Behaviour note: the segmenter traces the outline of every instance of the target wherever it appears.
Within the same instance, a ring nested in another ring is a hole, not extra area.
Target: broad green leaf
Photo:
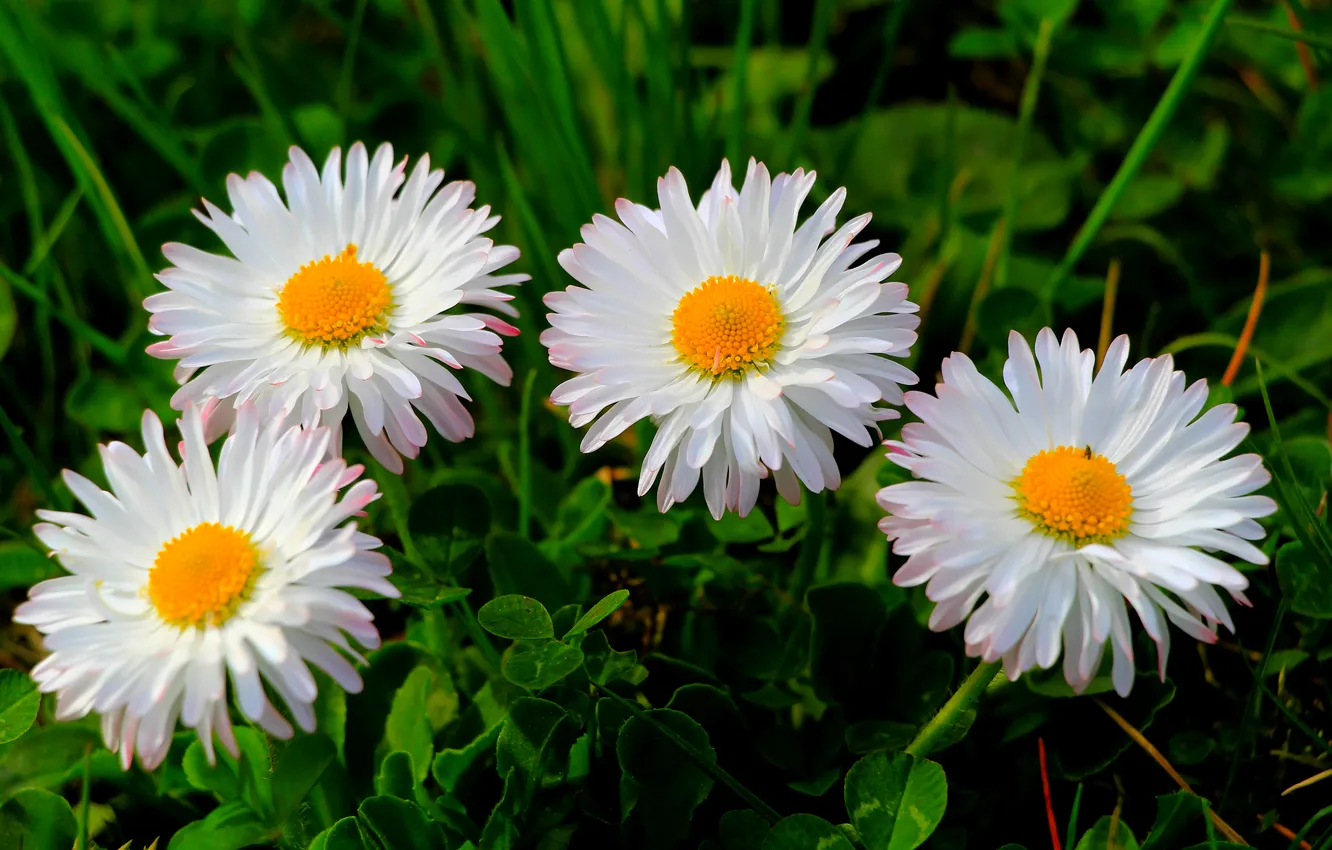
[[[74,384],[66,396],[65,413],[73,420],[95,431],[128,432],[137,432],[147,400],[136,387],[114,375],[97,373]]]
[[[407,642],[391,642],[369,656],[369,669],[363,672],[364,686],[360,693],[349,695],[347,701],[346,728],[352,733],[347,735],[344,749],[347,768],[353,778],[368,790],[376,768],[376,752],[384,736],[386,723],[398,691],[426,655],[419,645]]]
[[[763,844],[770,831],[770,824],[760,815],[751,809],[743,809],[726,812],[720,819],[719,830],[723,850],[762,850]]]
[[[434,755],[433,746],[434,733],[427,709],[427,703],[437,677],[431,669],[423,665],[414,669],[395,694],[385,725],[385,741],[390,750],[401,750],[410,754],[418,772],[414,779],[421,781],[426,775]]]
[[[356,817],[344,817],[326,830],[315,837],[307,850],[371,850],[366,844]]]
[[[167,850],[240,850],[265,841],[268,835],[268,829],[258,815],[244,803],[238,801],[223,804],[208,814],[204,819],[188,824],[173,835]]]
[[[389,551],[389,556],[393,563],[393,571],[389,578],[391,582],[400,592],[399,601],[417,608],[437,608],[445,604],[466,598],[472,591],[468,588],[458,587],[444,582],[407,561],[403,556]],[[367,591],[362,591],[367,597],[380,598]]]
[[[414,790],[416,783],[416,772],[411,754],[404,751],[395,751],[386,756],[381,763],[379,775],[376,777],[375,788],[377,794],[395,797],[406,800],[415,800]]]
[[[553,702],[525,696],[513,704],[501,727],[496,750],[496,766],[498,775],[508,777],[511,770],[523,785],[523,794],[529,794],[538,786],[562,782],[567,767],[566,756],[573,741],[577,736],[577,728],[569,719],[565,709]]]
[[[1198,764],[1205,760],[1217,747],[1217,742],[1214,738],[1203,732],[1190,730],[1171,736],[1168,747],[1170,760],[1173,764],[1188,765]]]
[[[627,589],[620,589],[604,597],[599,601],[571,627],[562,639],[566,640],[572,635],[587,631],[620,608],[629,597],[630,593]]]
[[[916,758],[906,753],[874,753],[858,761],[847,774],[844,790],[847,811],[867,850],[913,850],[926,840],[942,820],[947,800],[947,784],[942,768],[934,762]]]
[[[540,691],[560,681],[580,668],[584,657],[581,649],[550,639],[535,643],[521,642],[514,645],[505,655],[503,662],[503,674],[510,681],[533,692]]]
[[[41,699],[40,695],[30,677],[17,670],[4,669],[0,671],[0,744],[7,743],[18,738],[31,727],[36,718]]]
[[[485,604],[477,613],[478,620],[483,628],[500,637],[514,640],[554,638],[553,622],[547,610],[538,599],[512,594],[495,598]]]
[[[521,536],[508,532],[493,532],[486,540],[486,556],[494,590],[497,595],[522,595],[536,599],[549,610],[557,610],[562,606],[576,601],[563,574],[535,545]]]
[[[1177,204],[1183,196],[1185,188],[1183,183],[1175,176],[1159,174],[1140,174],[1127,186],[1115,206],[1112,218],[1119,220],[1137,220],[1149,218],[1166,211]]]
[[[444,850],[447,846],[444,835],[439,826],[415,803],[389,796],[379,795],[364,800],[358,809],[358,815],[363,832],[377,841],[384,850]]]
[[[658,549],[676,542],[680,538],[681,530],[680,523],[668,515],[659,513],[654,509],[644,509],[634,512],[625,511],[612,505],[607,510],[608,515],[619,532],[644,549]]]
[[[1332,566],[1307,549],[1301,541],[1293,541],[1285,544],[1277,551],[1276,570],[1283,594],[1292,610],[1301,614],[1322,619],[1332,618]]]
[[[458,576],[480,554],[491,523],[490,502],[482,491],[473,485],[462,483],[451,483],[435,487],[412,499],[408,522],[413,545],[421,558],[440,576]]]
[[[280,751],[270,780],[275,814],[274,823],[280,824],[293,814],[336,757],[336,749],[333,743],[326,735],[317,732],[299,736]]]
[[[587,635],[580,647],[584,657],[584,667],[589,678],[597,685],[605,685],[631,672],[638,663],[638,654],[632,651],[620,652],[611,648],[603,630],[598,630]]]
[[[712,790],[713,779],[681,755],[679,747],[641,717],[633,716],[622,726],[616,741],[616,751],[622,772],[621,803],[624,817],[634,816],[648,834],[660,836],[662,841],[677,840],[685,835],[693,812]],[[685,740],[707,760],[715,763],[716,755],[704,728],[686,714],[672,709],[654,709],[645,713]]]
[[[827,821],[810,814],[796,814],[779,821],[772,829],[762,844],[762,850],[853,850],[853,845],[842,830]]]
[[[28,588],[40,582],[63,574],[58,562],[30,545],[16,541],[0,542],[0,590],[7,590],[15,588]]]
[[[63,797],[42,789],[26,789],[18,792],[0,807],[0,846],[17,849],[23,848],[63,850],[74,845],[78,834],[77,822],[69,804]]]
[[[1139,850],[1138,844],[1131,830],[1121,819],[1107,815],[1099,818],[1081,837],[1074,850]]]
[[[196,739],[190,743],[183,758],[182,767],[190,785],[199,790],[213,793],[223,802],[234,801],[240,798],[241,787],[236,764],[223,753],[215,752],[215,763],[211,765],[207,763],[207,757],[203,745]]]
[[[1194,794],[1182,791],[1156,797],[1157,811],[1155,820],[1148,835],[1143,840],[1140,850],[1164,850],[1179,846],[1181,833],[1206,815],[1202,799]]]
[[[95,729],[71,724],[60,724],[34,728],[5,747],[0,763],[0,800],[19,788],[29,787],[52,787],[81,772],[82,759],[88,749],[100,746],[100,736]]]
[[[458,780],[466,769],[487,753],[493,750],[502,728],[496,723],[463,748],[453,748],[441,750],[435,758],[431,766],[432,775],[438,784],[447,792],[452,793],[457,788]]]
[[[1004,59],[1018,56],[1019,47],[1017,39],[1012,31],[1005,29],[998,29],[969,27],[959,31],[949,40],[948,51],[950,56],[961,59]]]
[[[1079,696],[1068,683],[1063,673],[1062,665],[1056,665],[1048,669],[1031,671],[1021,678],[1028,689],[1043,696],[1057,698],[1066,698]],[[1112,691],[1114,686],[1108,668],[1103,675],[1099,674],[1093,678],[1081,695],[1090,696]]]
[[[725,543],[754,543],[769,540],[773,537],[774,531],[771,524],[761,511],[755,510],[742,519],[738,514],[729,511],[724,514],[721,520],[709,521],[707,527],[718,541]]]

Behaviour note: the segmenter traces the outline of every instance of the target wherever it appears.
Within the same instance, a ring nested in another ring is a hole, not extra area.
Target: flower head
[[[1134,675],[1129,607],[1158,646],[1159,673],[1164,677],[1169,644],[1168,620],[1193,638],[1213,643],[1218,625],[1234,628],[1218,587],[1243,604],[1247,578],[1215,553],[1262,565],[1269,559],[1250,542],[1266,534],[1255,520],[1277,510],[1271,498],[1252,494],[1271,478],[1256,454],[1225,457],[1249,432],[1230,403],[1202,412],[1208,395],[1205,380],[1188,385],[1169,355],[1142,360],[1126,372],[1128,340],[1121,336],[1108,347],[1102,367],[1093,376],[1094,356],[1068,330],[1061,341],[1047,328],[1036,337],[1035,358],[1023,337],[1012,332],[1003,377],[1011,400],[960,353],[945,359],[935,395],[907,392],[904,403],[922,422],[904,425],[901,442],[892,441],[889,458],[921,479],[881,489],[877,500],[890,515],[879,522],[897,554],[908,557],[893,579],[900,586],[923,585],[935,606],[929,626],[942,631],[964,621],[967,653],[991,661],[1002,659],[1010,679],[1035,667],[1049,668],[1063,651],[1063,671],[1070,685],[1081,693],[1099,670],[1107,641],[1112,648],[1112,682],[1119,693],[1128,694]]]
[[[832,454],[832,431],[868,447],[877,422],[899,415],[881,404],[901,403],[901,384],[915,383],[915,375],[890,357],[903,357],[915,341],[918,320],[904,284],[884,282],[901,263],[896,254],[878,254],[862,261],[877,242],[852,243],[870,219],[864,214],[833,231],[846,192],[839,188],[799,227],[799,210],[816,177],[802,170],[770,178],[765,166],[750,160],[742,188],[736,190],[726,161],[695,207],[681,173],[673,168],[658,184],[660,210],[621,200],[615,206],[621,222],[597,215],[582,231],[584,242],[560,253],[559,262],[580,284],[547,296],[552,328],[541,336],[554,364],[579,374],[556,389],[552,401],[569,407],[573,426],[592,424],[581,445],[584,452],[594,451],[646,416],[658,425],[640,474],[639,493],[646,494],[661,475],[657,498],[661,511],[686,498],[702,479],[706,503],[717,518],[727,509],[746,515],[756,502],[760,479],[772,474],[784,498],[798,503],[801,482],[812,491],[837,488],[841,479]]]
[[[341,149],[333,148],[321,174],[303,151],[293,147],[283,173],[286,204],[266,176],[228,177],[232,216],[207,201],[197,217],[220,237],[233,256],[220,256],[172,242],[162,252],[174,265],[157,276],[169,290],[146,298],[150,331],[170,338],[147,349],[156,357],[178,360],[176,376],[183,385],[171,402],[178,410],[191,400],[202,405],[209,440],[233,427],[237,407],[251,401],[265,416],[332,428],[331,452],[340,453],[342,420],[349,410],[370,452],[391,471],[401,472],[402,456],[415,457],[428,438],[419,412],[447,439],[457,442],[474,434],[474,421],[460,399],[470,398],[452,371],[470,367],[507,386],[513,374],[501,355],[502,336],[518,333],[512,325],[489,314],[449,312],[461,304],[480,304],[516,316],[501,288],[527,279],[527,275],[494,273],[519,257],[517,248],[496,245],[482,235],[499,221],[485,207],[470,209],[476,189],[469,181],[443,184],[444,172],[430,169],[427,155],[406,175],[406,158],[394,165],[391,145],[380,145],[372,159],[360,142],[349,148],[344,179]]]
[[[348,658],[363,662],[347,637],[370,649],[380,644],[369,610],[341,587],[356,587],[395,598],[387,557],[374,551],[381,541],[343,522],[378,497],[374,481],[354,482],[363,470],[339,459],[323,462],[331,436],[328,428],[302,429],[271,420],[262,427],[252,404],[239,409],[236,432],[224,442],[216,470],[210,457],[198,408],[188,404],[181,424],[184,464],[177,464],[168,453],[160,420],[149,410],[142,419],[145,456],[118,442],[100,448],[111,492],[68,470],[64,481],[93,516],[44,510],[35,532],[71,574],[35,585],[13,619],[39,628],[50,654],[31,672],[41,691],[57,693],[57,718],[68,719],[99,712],[106,742],[127,769],[136,752],[145,769],[154,769],[164,759],[178,721],[196,732],[211,762],[215,735],[232,754],[237,752],[228,709],[227,677],[242,713],[274,735],[287,738],[294,730],[265,695],[265,684],[279,696],[302,729],[313,730],[316,683],[306,662],[321,668],[344,689],[358,692],[362,681]]]

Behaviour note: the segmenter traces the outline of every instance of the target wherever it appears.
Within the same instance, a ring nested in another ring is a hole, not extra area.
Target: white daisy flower
[[[901,384],[915,383],[917,377],[890,357],[903,357],[916,339],[917,316],[904,284],[884,282],[901,264],[896,254],[880,254],[859,262],[878,242],[851,243],[871,218],[864,214],[832,232],[846,192],[839,188],[798,228],[797,215],[816,178],[802,170],[770,179],[765,167],[751,159],[742,189],[736,191],[726,161],[695,208],[682,175],[674,167],[658,184],[660,211],[621,199],[615,206],[622,224],[599,214],[581,231],[584,242],[559,254],[560,264],[582,285],[545,296],[552,328],[541,335],[553,364],[579,374],[556,388],[551,400],[568,407],[575,428],[596,420],[581,442],[584,453],[594,451],[647,415],[658,425],[640,475],[639,494],[645,494],[662,474],[657,499],[661,511],[688,497],[702,477],[705,500],[715,518],[728,509],[746,515],[756,502],[759,480],[772,473],[780,494],[798,504],[801,481],[812,491],[838,488],[841,479],[832,452],[832,430],[865,447],[877,422],[899,414],[878,404],[902,402]]]
[[[175,265],[157,276],[170,291],[147,297],[151,332],[171,337],[147,348],[155,357],[179,360],[175,375],[183,385],[171,402],[179,410],[190,400],[202,404],[209,441],[233,427],[236,408],[251,400],[265,416],[332,428],[331,452],[341,453],[341,421],[349,409],[370,452],[389,470],[402,472],[402,456],[415,457],[428,438],[418,411],[448,440],[460,441],[474,434],[474,421],[460,400],[470,398],[450,369],[472,368],[507,386],[513,374],[501,355],[502,336],[519,332],[510,323],[484,313],[446,313],[460,304],[480,304],[517,316],[501,288],[529,279],[527,275],[494,273],[519,257],[518,248],[496,245],[482,235],[500,220],[486,207],[470,209],[476,190],[471,182],[443,183],[443,170],[429,170],[429,156],[422,156],[408,178],[405,158],[394,166],[392,146],[380,145],[372,159],[358,142],[348,150],[345,184],[340,149],[333,148],[320,174],[306,153],[293,146],[283,173],[286,204],[268,179],[258,173],[226,179],[233,216],[206,201],[197,217],[220,237],[234,257],[218,256],[176,242],[165,245],[162,253]]]
[[[904,403],[922,422],[903,426],[902,441],[889,441],[891,459],[922,480],[884,487],[877,500],[890,515],[879,523],[906,561],[893,578],[902,587],[926,583],[926,595],[937,604],[928,623],[939,632],[966,620],[967,653],[991,661],[1003,659],[1008,678],[1053,665],[1063,649],[1063,675],[1081,693],[1098,672],[1107,640],[1111,644],[1113,685],[1122,696],[1130,691],[1134,674],[1132,638],[1126,600],[1158,647],[1159,674],[1164,677],[1169,644],[1167,620],[1198,641],[1215,642],[1217,625],[1234,628],[1217,586],[1245,605],[1246,577],[1210,552],[1221,552],[1257,565],[1269,560],[1252,542],[1266,535],[1255,519],[1276,511],[1271,498],[1251,494],[1271,478],[1256,453],[1221,459],[1249,433],[1232,403],[1218,405],[1199,416],[1209,394],[1204,379],[1188,386],[1169,355],[1143,360],[1125,373],[1129,341],[1122,335],[1109,346],[1102,366],[1093,379],[1094,352],[1080,349],[1071,329],[1059,342],[1048,327],[1038,335],[1034,355],[1020,334],[1011,332],[1003,375],[1011,400],[960,353],[944,359],[936,395],[909,391]]]
[[[282,698],[301,729],[314,730],[316,683],[306,662],[313,663],[349,692],[360,691],[362,681],[347,657],[365,663],[346,637],[371,650],[380,644],[370,611],[340,587],[360,587],[386,596],[397,596],[379,540],[343,522],[378,497],[373,480],[355,482],[339,502],[338,493],[364,471],[339,459],[323,462],[331,435],[328,428],[300,429],[271,420],[261,429],[259,412],[249,404],[239,410],[235,434],[225,441],[216,470],[209,454],[198,408],[188,405],[181,423],[183,466],[168,454],[161,423],[150,410],[141,422],[146,456],[119,442],[100,447],[110,493],[72,471],[64,472],[65,483],[93,515],[42,510],[35,532],[71,574],[36,584],[13,618],[41,630],[49,655],[31,671],[41,691],[58,693],[56,718],[71,719],[99,712],[106,743],[127,770],[136,752],[144,769],[155,769],[166,755],[178,720],[196,732],[211,763],[214,736],[234,755],[237,751],[228,710],[227,675],[242,714],[275,736],[289,737],[294,730],[266,697],[265,685]]]

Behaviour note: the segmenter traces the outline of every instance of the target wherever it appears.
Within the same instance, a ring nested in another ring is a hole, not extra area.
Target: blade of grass
[[[518,426],[519,508],[518,533],[524,537],[530,537],[531,504],[532,500],[531,485],[531,439],[530,435],[531,397],[537,374],[537,370],[533,369],[527,373],[522,389]]]
[[[770,823],[775,825],[781,818],[780,814],[714,762],[707,759],[691,744],[674,731],[654,718],[636,702],[627,699],[605,686],[595,686],[600,693],[625,709],[634,717],[643,722],[674,744],[690,762],[714,780],[725,785]]]
[[[726,146],[726,155],[733,167],[738,168],[743,156],[747,100],[747,84],[749,53],[753,37],[756,0],[742,0],[739,24],[733,56],[733,88],[731,107],[731,123]]]
[[[1180,65],[1165,92],[1131,146],[1117,172],[1099,198],[1063,258],[1046,283],[1044,293],[1047,300],[1052,300],[1060,285],[1081,258],[1109,217],[1124,191],[1138,172],[1185,98],[1186,94],[1222,24],[1233,0],[1214,0],[1195,43]]]
[[[1113,258],[1108,268],[1103,301],[1100,327],[1096,357],[1096,367],[1100,369],[1104,356],[1112,337],[1114,311],[1121,268],[1119,258]]]
[[[880,61],[860,113],[842,148],[839,161],[846,162],[850,152],[854,151],[863,133],[870,112],[877,107],[887,81],[890,77],[898,39],[905,16],[911,4],[911,0],[896,0],[886,13],[883,32],[879,49]],[[949,89],[950,105],[955,101],[955,88],[950,85]],[[842,183],[850,182],[843,178]]]
[[[826,43],[834,10],[834,0],[815,0],[809,41],[806,46],[808,61],[805,81],[795,107],[793,121],[788,133],[788,142],[785,153],[781,160],[784,165],[794,167],[795,159],[801,155],[804,138],[809,122],[814,98],[818,85],[819,65]]]
[[[1257,709],[1268,661],[1274,649],[1276,640],[1287,609],[1286,600],[1281,599],[1268,634],[1261,663],[1251,671],[1253,679],[1245,704],[1245,711],[1242,717],[1238,737],[1238,741],[1228,770],[1226,782],[1223,788],[1218,808],[1224,810],[1235,778],[1238,774],[1239,765],[1249,744],[1249,739]]]
[[[22,275],[31,276],[45,262],[54,246],[59,240],[83,197],[83,188],[77,185],[65,198],[49,226],[39,231],[32,252],[22,268]]]
[[[55,305],[43,290],[29,282],[0,263],[0,275],[13,289],[50,310],[51,315],[67,327],[80,339],[86,342],[113,363],[117,365],[124,365],[127,359],[124,349],[120,344],[85,323],[74,315]]]
[[[68,506],[67,501],[52,485],[52,477],[31,450],[24,439],[21,432],[9,416],[4,407],[0,404],[0,430],[6,435],[14,455],[25,469],[35,485],[42,491],[48,505],[63,509]]]
[[[1083,784],[1079,783],[1076,790],[1074,799],[1069,818],[1066,836],[1065,847],[1070,848],[1076,847],[1078,817],[1084,788]]]
[[[1054,22],[1047,18],[1041,20],[1033,52],[1033,63],[1024,83],[1021,99],[1019,118],[1013,145],[1013,158],[1001,220],[1014,224],[1018,203],[1020,171],[1027,139],[1029,135],[1050,50],[1054,29]],[[1003,229],[993,284],[996,289],[1006,287],[1008,276],[1008,263],[1014,227],[1010,226]]]
[[[1257,375],[1270,428],[1274,437],[1278,463],[1272,471],[1272,480],[1278,491],[1278,502],[1292,515],[1294,532],[1310,553],[1322,559],[1325,564],[1332,565],[1332,539],[1325,524],[1317,520],[1315,513],[1305,500],[1299,486],[1287,486],[1287,482],[1296,481],[1291,461],[1285,451],[1284,445],[1267,390],[1260,361],[1255,361]]]
[[[1228,26],[1258,32],[1299,42],[1315,47],[1332,51],[1332,37],[1318,35],[1304,31],[1298,31],[1261,21],[1240,17],[1228,17],[1225,22]]]
[[[368,0],[357,0],[351,21],[346,31],[346,44],[336,87],[335,101],[339,112],[345,123],[351,116],[353,70]]]
[[[1260,255],[1260,264],[1257,284],[1243,328],[1229,363],[1221,380],[1222,385],[1229,387],[1232,383],[1242,364],[1245,353],[1249,346],[1264,302],[1270,270],[1270,254],[1264,249]]]
[[[1266,363],[1271,369],[1271,374],[1266,378],[1269,385],[1277,380],[1288,380],[1328,410],[1332,412],[1332,399],[1314,384],[1301,376],[1299,370],[1327,360],[1332,360],[1332,349],[1310,355],[1311,360],[1307,363],[1302,360],[1299,366],[1278,359],[1265,352],[1250,345],[1247,353],[1256,360]],[[1161,353],[1177,353],[1199,347],[1216,347],[1234,351],[1239,343],[1238,337],[1218,332],[1206,332],[1179,337],[1161,350]],[[1242,398],[1258,390],[1257,378],[1241,382],[1232,388],[1232,398]]]

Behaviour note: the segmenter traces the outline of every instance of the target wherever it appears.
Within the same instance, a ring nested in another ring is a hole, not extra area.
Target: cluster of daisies
[[[969,654],[1004,664],[1009,678],[1062,661],[1066,680],[1081,691],[1099,671],[1108,645],[1115,690],[1128,693],[1135,670],[1129,607],[1157,645],[1163,674],[1171,624],[1206,642],[1231,620],[1217,588],[1244,604],[1245,577],[1215,552],[1261,565],[1259,518],[1276,510],[1271,499],[1253,494],[1269,477],[1255,454],[1225,458],[1248,431],[1231,404],[1204,410],[1206,382],[1188,384],[1167,355],[1127,366],[1127,339],[1114,341],[1099,368],[1073,335],[1041,331],[1034,346],[1013,333],[1000,389],[960,353],[945,359],[934,394],[901,391],[918,380],[905,365],[919,321],[904,284],[889,281],[901,258],[856,238],[870,220],[866,214],[836,225],[846,194],[839,188],[801,221],[814,173],[777,174],[751,160],[738,187],[726,162],[696,203],[675,168],[658,182],[659,209],[620,199],[615,220],[598,214],[558,261],[577,283],[547,296],[549,328],[540,336],[553,364],[574,374],[552,393],[593,452],[646,416],[656,427],[638,482],[664,512],[699,488],[712,515],[750,512],[766,477],[787,500],[840,486],[832,434],[868,447],[903,405],[920,421],[904,425],[888,456],[916,479],[881,490],[882,528],[905,561],[894,577],[899,585],[925,584],[936,631],[963,623]],[[39,628],[50,653],[32,672],[41,690],[56,693],[60,719],[99,713],[107,747],[151,770],[164,760],[178,723],[194,731],[211,760],[216,742],[235,753],[231,706],[276,737],[315,726],[316,666],[348,692],[362,687],[355,664],[380,641],[370,613],[348,588],[395,597],[388,560],[353,520],[379,493],[339,456],[347,415],[375,460],[392,473],[417,456],[431,429],[455,442],[476,430],[457,371],[471,369],[507,386],[503,338],[517,333],[509,288],[528,276],[504,271],[520,254],[484,235],[498,222],[467,182],[450,182],[423,157],[410,172],[386,144],[370,156],[361,144],[330,154],[321,170],[297,148],[282,172],[283,192],[259,173],[227,179],[231,214],[206,201],[198,218],[224,242],[230,256],[168,243],[165,291],[146,299],[155,356],[176,361],[179,461],[171,455],[158,417],[144,413],[142,455],[122,442],[100,448],[110,492],[69,471],[64,480],[91,515],[44,510],[35,532],[71,574],[36,585],[14,618]],[[208,446],[226,434],[215,464]]]

